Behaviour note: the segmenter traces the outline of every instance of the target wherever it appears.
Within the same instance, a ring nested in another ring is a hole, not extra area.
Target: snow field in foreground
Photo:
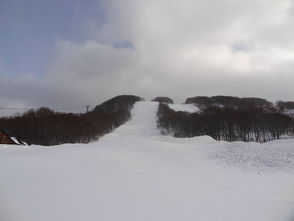
[[[27,148],[12,146],[0,148],[0,221],[11,221],[66,221],[98,220],[107,221],[190,221],[200,220],[249,221],[294,221],[294,139],[275,141],[263,144],[236,142],[218,142],[207,136],[181,139],[167,136],[161,136],[156,127],[156,113],[158,104],[154,102],[137,102],[132,111],[132,120],[118,128],[114,132],[91,144],[69,144],[52,147],[35,146]]]

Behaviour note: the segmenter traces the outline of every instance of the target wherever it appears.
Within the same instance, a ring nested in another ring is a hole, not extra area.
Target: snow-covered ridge
[[[200,110],[196,105],[192,104],[168,104],[169,108],[171,108],[173,110],[178,111],[182,111],[191,113],[195,112],[199,112]]]

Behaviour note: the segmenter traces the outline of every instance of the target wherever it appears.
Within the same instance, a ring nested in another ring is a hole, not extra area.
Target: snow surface
[[[294,139],[275,141],[263,144],[236,142],[219,142],[207,136],[190,138],[175,138],[168,136],[162,136],[156,127],[156,114],[158,103],[154,102],[137,102],[132,111],[132,120],[118,128],[114,132],[91,144],[69,144],[52,147],[43,147],[39,146],[25,147],[3,145],[0,149],[0,221],[98,221],[193,221],[197,220],[206,221],[284,221],[294,221]]]
[[[170,108],[176,111],[182,111],[191,113],[195,112],[199,112],[200,110],[196,105],[192,104],[168,104]]]
[[[285,113],[290,116],[294,117],[294,109],[285,109],[284,112]]]

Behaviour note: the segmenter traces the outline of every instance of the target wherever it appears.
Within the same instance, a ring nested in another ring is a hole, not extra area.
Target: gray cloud
[[[228,0],[213,1],[201,0],[187,0],[183,1],[173,0],[152,0],[148,1],[138,0],[129,0],[123,1],[109,0],[105,1],[106,23],[95,25],[95,21],[91,21],[91,27],[92,38],[84,42],[79,43],[66,41],[60,42],[56,45],[54,59],[49,66],[48,74],[40,80],[32,80],[19,79],[20,84],[12,80],[8,81],[16,88],[23,91],[22,95],[18,95],[13,92],[9,96],[1,94],[2,99],[12,99],[24,101],[30,104],[39,104],[45,101],[49,105],[60,105],[69,106],[82,105],[87,103],[96,104],[106,99],[119,94],[135,94],[148,99],[158,95],[166,95],[172,97],[181,103],[187,96],[221,94],[243,96],[258,96],[273,100],[294,100],[294,89],[292,85],[294,81],[293,67],[294,61],[293,0],[257,0],[253,2]],[[12,91],[7,87],[4,91]],[[31,86],[37,82],[37,87]]]

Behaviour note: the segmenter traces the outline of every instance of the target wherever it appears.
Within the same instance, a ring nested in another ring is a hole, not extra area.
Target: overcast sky
[[[262,97],[273,101],[280,100],[294,100],[294,0],[165,0],[82,0],[0,0],[0,107],[31,107],[44,106],[66,108],[82,107],[87,104],[94,106],[109,98],[121,94],[134,94],[148,99],[158,96],[168,96],[182,103],[187,97],[203,95],[228,95],[246,97]]]

